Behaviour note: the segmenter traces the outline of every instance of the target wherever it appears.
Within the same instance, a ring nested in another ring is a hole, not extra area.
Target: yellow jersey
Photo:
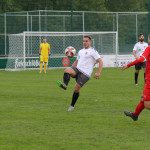
[[[46,43],[41,43],[40,46],[41,51],[41,55],[45,55],[48,56],[48,52],[50,48],[50,44]]]

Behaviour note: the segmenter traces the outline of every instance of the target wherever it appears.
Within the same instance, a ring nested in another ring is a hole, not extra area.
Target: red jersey
[[[147,81],[147,84],[150,84],[150,46],[148,46],[143,53],[139,59],[137,59],[134,61],[126,65],[128,66],[128,67],[142,63],[146,58],[146,76],[145,80]]]

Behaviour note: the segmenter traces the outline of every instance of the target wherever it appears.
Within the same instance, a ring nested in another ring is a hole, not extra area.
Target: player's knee
[[[74,90],[75,93],[78,93],[80,88],[79,87],[78,85],[75,85]]]
[[[78,93],[81,87],[80,85],[76,84],[74,88],[74,92],[77,93]]]
[[[72,77],[76,76],[76,72],[70,67],[70,68],[65,69],[64,73],[67,73],[71,75],[71,77]]]
[[[71,70],[70,72],[70,68],[66,68],[68,69],[65,69],[64,73],[69,73],[70,75]]]
[[[79,93],[79,88],[74,88],[74,92],[77,93]]]
[[[144,107],[149,110],[150,110],[150,107],[146,106]]]
[[[150,101],[146,101],[145,100],[144,105],[146,109],[150,109]]]

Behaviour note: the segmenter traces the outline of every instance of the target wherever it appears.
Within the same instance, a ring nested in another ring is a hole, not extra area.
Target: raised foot
[[[124,114],[129,117],[130,117],[135,121],[139,120],[138,119],[138,115],[134,114],[133,113],[126,110],[125,109]]]
[[[61,81],[57,81],[58,86],[65,90],[67,89],[67,86],[63,83]]]

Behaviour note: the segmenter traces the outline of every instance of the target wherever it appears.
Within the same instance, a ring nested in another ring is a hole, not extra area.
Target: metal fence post
[[[6,36],[7,32],[6,34],[7,31],[6,24],[6,12],[4,15],[4,21],[5,19],[4,23],[5,21],[4,26],[5,32],[4,30],[5,34],[5,57],[7,53],[6,50],[7,52],[7,47],[6,40],[7,40]]]
[[[83,18],[83,32],[85,32],[85,28],[84,21],[84,11],[82,12]]]

